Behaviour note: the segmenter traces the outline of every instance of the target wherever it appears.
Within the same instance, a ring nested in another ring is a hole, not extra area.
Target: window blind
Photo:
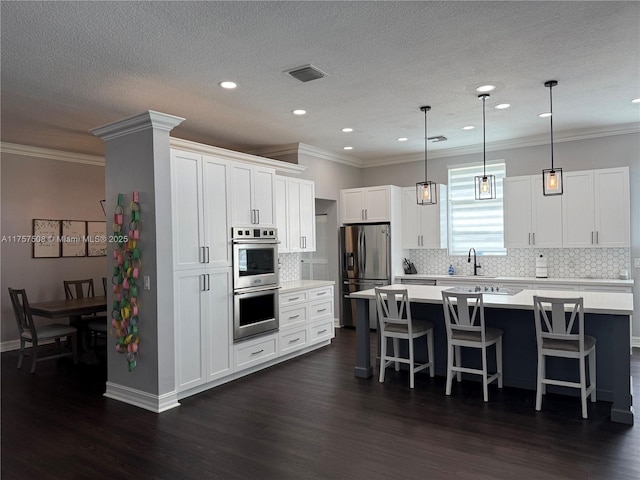
[[[474,177],[483,175],[483,166],[450,167],[448,172],[449,218],[449,228],[448,243],[450,255],[466,255],[473,246],[479,255],[507,255],[504,246],[503,191],[503,180],[506,170],[506,163],[487,163],[486,168],[486,174],[496,176],[496,199],[486,200],[475,200]]]

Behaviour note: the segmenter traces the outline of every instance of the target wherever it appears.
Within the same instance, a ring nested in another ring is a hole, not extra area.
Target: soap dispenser
[[[454,275],[455,271],[453,266],[454,265],[450,264],[448,270],[448,274],[450,275]]]

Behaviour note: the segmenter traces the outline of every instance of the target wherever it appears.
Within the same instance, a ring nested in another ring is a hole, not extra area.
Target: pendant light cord
[[[490,96],[487,94],[483,94],[485,95],[481,95],[483,103],[483,177],[486,178],[486,126],[485,107],[486,97]]]
[[[421,107],[421,108],[424,112],[424,142],[425,162],[424,160],[425,166],[425,182],[429,181],[428,180],[427,169],[427,145],[428,141],[427,130],[427,113],[430,109],[432,107],[428,106]]]
[[[553,132],[553,119],[552,96],[552,91],[553,85],[551,82],[549,86],[550,102],[550,127],[551,133],[550,131],[551,147],[551,169],[553,172],[554,168],[554,147]]]

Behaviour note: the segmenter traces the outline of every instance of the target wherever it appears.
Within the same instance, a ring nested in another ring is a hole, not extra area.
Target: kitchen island
[[[533,305],[533,296],[560,297],[584,297],[585,333],[596,337],[597,365],[597,400],[612,402],[611,421],[633,425],[633,410],[631,400],[630,356],[631,342],[630,326],[633,309],[633,295],[628,293],[558,291],[525,289],[513,295],[484,293],[484,300],[486,325],[503,329],[503,377],[505,386],[536,390],[537,352]],[[435,368],[438,375],[446,375],[446,357],[447,343],[441,292],[452,287],[447,286],[393,285],[389,288],[408,289],[413,318],[429,319],[434,325]],[[370,289],[350,294],[357,303],[356,338],[357,336],[355,377],[368,378],[373,375],[370,350],[369,301],[375,298],[375,289]],[[577,379],[578,369],[573,359],[547,359],[547,371],[552,375],[559,375],[569,380]],[[547,386],[548,392],[576,395],[579,390]],[[422,361],[426,356],[426,347],[416,344],[416,361]]]

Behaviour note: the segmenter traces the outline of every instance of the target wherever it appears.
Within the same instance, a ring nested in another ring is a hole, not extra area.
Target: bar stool
[[[448,345],[447,366],[446,395],[451,395],[452,382],[455,371],[457,375],[457,380],[461,382],[461,373],[468,373],[482,376],[484,402],[488,402],[488,385],[497,379],[498,388],[503,388],[502,355],[502,339],[503,331],[497,328],[485,327],[484,307],[482,293],[459,293],[443,291],[442,295]],[[461,347],[468,347],[482,350],[482,369],[467,368],[461,366]],[[487,348],[495,344],[497,372],[491,375],[488,374],[487,359]]]
[[[582,417],[587,420],[587,397],[591,396],[591,401],[596,402],[596,338],[584,334],[584,315],[583,298],[558,298],[534,296],[534,311],[538,352],[538,363],[536,405],[536,411],[541,411],[542,397],[546,392],[546,385],[556,385],[581,389]],[[579,368],[580,382],[572,382],[548,378],[546,374],[546,356],[578,359],[580,363]],[[589,386],[586,385],[586,373],[585,356],[589,360]]]
[[[379,382],[384,382],[386,368],[391,364],[395,364],[395,370],[399,372],[399,363],[405,363],[409,365],[410,379],[410,388],[414,389],[414,373],[426,368],[430,368],[430,376],[435,377],[433,357],[433,324],[424,320],[412,319],[408,295],[408,291],[403,289],[375,288],[377,309],[380,326],[379,332],[381,345],[380,368]],[[416,364],[414,358],[414,339],[426,335],[428,356],[428,362],[423,364]],[[408,341],[408,358],[400,357],[399,344],[400,339]],[[393,355],[388,355],[387,350],[387,342],[389,338],[393,341]]]

